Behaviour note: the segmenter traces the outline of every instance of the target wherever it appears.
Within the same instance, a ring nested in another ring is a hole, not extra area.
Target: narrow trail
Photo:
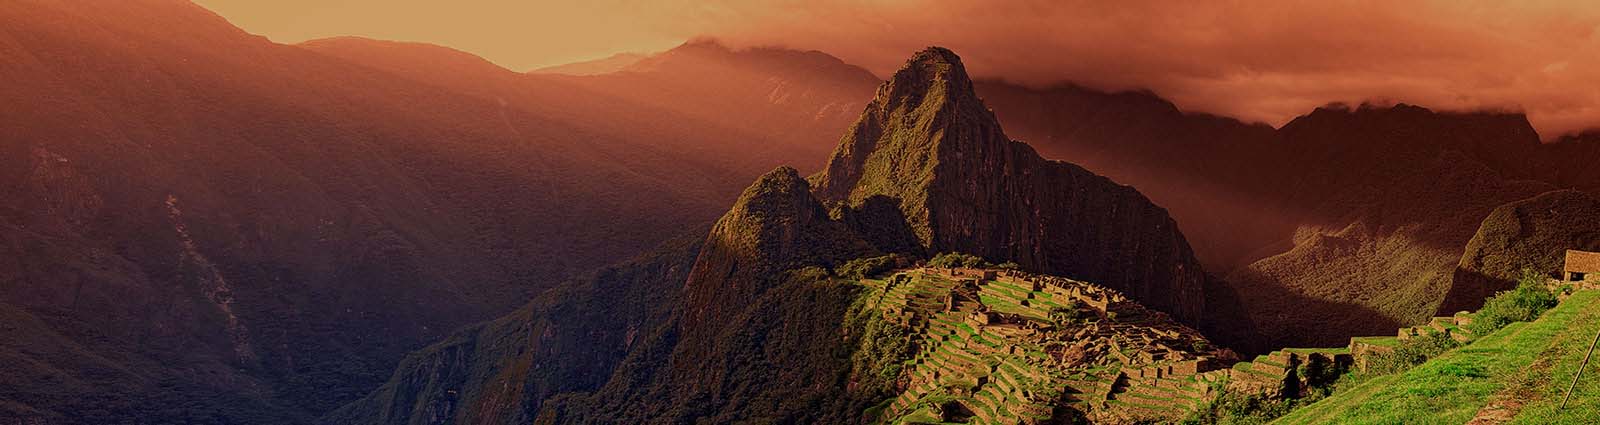
[[[1535,379],[1549,374],[1553,365],[1552,356],[1559,344],[1552,343],[1540,354],[1538,359],[1524,369],[1514,382],[1492,395],[1489,402],[1475,414],[1474,418],[1466,425],[1487,425],[1508,423],[1520,412],[1523,406],[1542,396],[1538,389],[1540,384],[1548,384],[1548,382]]]
[[[1509,423],[1519,414],[1524,406],[1542,399],[1545,394],[1540,389],[1551,384],[1553,364],[1561,358],[1561,348],[1571,342],[1572,336],[1565,331],[1553,337],[1532,363],[1528,365],[1504,388],[1496,392],[1467,425],[1489,425]],[[1574,324],[1596,319],[1596,314],[1585,312],[1573,320]],[[1522,332],[1526,325],[1507,338],[1513,338]]]

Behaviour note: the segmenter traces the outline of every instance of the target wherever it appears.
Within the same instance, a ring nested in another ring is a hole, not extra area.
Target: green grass
[[[1399,341],[1397,337],[1358,337],[1352,338],[1352,341],[1369,344],[1377,346],[1390,347],[1395,347],[1399,345]]]
[[[1555,412],[1554,408],[1568,379],[1600,324],[1600,291],[1579,292],[1532,323],[1515,323],[1461,348],[1443,354],[1401,374],[1374,377],[1348,388],[1343,388],[1328,398],[1293,412],[1273,423],[1288,424],[1315,424],[1328,423],[1351,424],[1461,424],[1470,420],[1499,393],[1520,383],[1537,383],[1535,392],[1516,418],[1520,423],[1581,423],[1592,420],[1600,404],[1600,375],[1583,385],[1584,392],[1574,396],[1579,401],[1563,412]],[[1542,354],[1557,359],[1548,370],[1532,367]]]

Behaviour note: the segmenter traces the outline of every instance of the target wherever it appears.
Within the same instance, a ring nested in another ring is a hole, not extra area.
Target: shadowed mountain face
[[[0,123],[0,303],[9,319],[0,357],[21,368],[0,381],[0,418],[41,418],[52,423],[189,422],[301,423],[367,393],[382,382],[404,354],[463,325],[501,315],[571,275],[629,256],[678,232],[714,219],[747,180],[774,165],[756,163],[792,154],[787,139],[754,132],[761,122],[708,121],[656,104],[661,100],[612,96],[561,77],[530,76],[506,71],[469,55],[434,47],[344,40],[285,47],[245,33],[187,1],[143,0],[109,3],[24,0],[0,6],[0,78],[7,80]]]
[[[1457,265],[1453,284],[1439,312],[1477,310],[1486,298],[1498,291],[1513,289],[1524,270],[1548,274],[1559,274],[1566,250],[1600,251],[1600,199],[1591,193],[1572,190],[1559,190],[1499,206],[1485,218],[1466,248]]]
[[[1260,258],[1263,241],[1275,241],[1293,230],[1295,223],[1267,204],[1258,182],[1274,175],[1267,165],[1275,149],[1274,129],[1265,125],[1248,125],[1230,118],[1182,112],[1175,105],[1147,92],[1109,93],[1072,85],[1034,89],[996,81],[976,81],[976,88],[1012,137],[1026,142],[1046,158],[1068,161],[1138,189],[1172,214],[1208,271],[1222,274]]]

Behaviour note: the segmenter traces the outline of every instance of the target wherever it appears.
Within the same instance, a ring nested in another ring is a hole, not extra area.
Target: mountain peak
[[[879,90],[875,102],[883,103],[892,108],[901,104],[913,104],[923,103],[931,100],[940,102],[963,103],[968,107],[977,107],[980,111],[988,109],[979,102],[971,80],[960,57],[951,50],[935,46],[923,49],[911,57]]]
[[[946,48],[937,46],[930,46],[918,52],[912,56],[902,68],[902,71],[909,68],[946,67],[954,71],[960,76],[965,77],[965,69],[963,64],[959,55]]]
[[[980,161],[1008,150],[1011,141],[1004,134],[997,119],[978,97],[959,56],[946,48],[930,47],[917,53],[887,81],[883,83],[856,123],[841,141],[825,171],[816,177],[818,195],[825,201],[859,201],[870,195],[881,194],[900,199],[915,199],[932,180],[934,168],[939,165],[962,168],[957,162]],[[871,187],[879,190],[857,190]]]
[[[879,251],[921,254],[960,252],[975,254],[993,262],[1014,261],[1026,268],[1102,282],[1186,320],[1199,321],[1204,310],[1204,274],[1180,232],[1165,211],[1134,190],[1071,164],[1047,161],[1026,144],[1009,139],[995,116],[978,96],[959,56],[947,49],[932,46],[915,54],[880,89],[838,146],[826,169],[814,177],[816,196],[831,205],[846,224]],[[1128,258],[1140,264],[1130,273]]]
[[[872,253],[869,247],[841,224],[831,221],[821,203],[811,194],[810,185],[793,167],[779,167],[756,180],[713,227],[686,283],[686,305],[690,306],[686,319],[690,328],[698,328],[710,318],[727,317],[729,306],[742,306],[777,284],[782,271],[817,265],[830,265],[838,260],[854,258]]]

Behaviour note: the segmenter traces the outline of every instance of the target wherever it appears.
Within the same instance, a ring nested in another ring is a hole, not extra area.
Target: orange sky
[[[431,42],[473,52],[513,69],[523,70],[629,51],[659,51],[704,34],[738,45],[777,45],[822,50],[885,75],[918,48],[936,43],[956,50],[979,77],[999,77],[1037,85],[1069,80],[1107,89],[1149,88],[1187,109],[1213,112],[1276,125],[1328,102],[1401,101],[1442,109],[1523,110],[1546,137],[1600,125],[1600,1],[1230,1],[1208,2],[1056,0],[974,1],[961,0],[655,1],[373,0],[198,0],[245,29],[284,43],[337,35]]]

